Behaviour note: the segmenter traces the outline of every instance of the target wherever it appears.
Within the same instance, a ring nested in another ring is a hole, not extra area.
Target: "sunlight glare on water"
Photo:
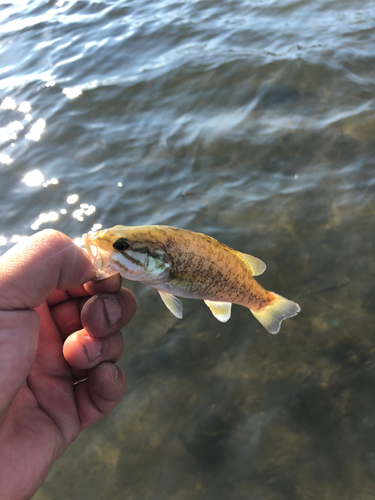
[[[77,194],[71,194],[73,195],[69,195],[66,201],[67,201],[68,204],[74,204],[78,201],[79,197]]]
[[[13,163],[13,159],[8,155],[4,153],[0,153],[0,163],[1,163],[5,165],[11,165]]]
[[[36,186],[43,184],[44,178],[44,177],[41,171],[37,169],[34,170],[29,172],[24,176],[22,180],[26,185],[31,187]]]
[[[16,108],[16,104],[14,100],[11,97],[7,96],[2,102],[0,106],[2,110],[13,110]]]
[[[31,127],[29,132],[25,136],[26,139],[30,140],[35,141],[35,142],[40,140],[46,126],[46,122],[42,119],[38,119]]]
[[[59,216],[57,212],[52,211],[48,213],[41,213],[34,223],[30,226],[31,228],[32,229],[36,231],[39,230],[41,225],[44,224],[57,221],[59,218]]]
[[[79,88],[64,88],[62,91],[63,95],[64,93],[68,99],[74,99],[81,95],[82,94],[82,90]]]

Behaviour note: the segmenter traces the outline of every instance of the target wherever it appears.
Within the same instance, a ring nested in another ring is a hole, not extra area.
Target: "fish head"
[[[97,275],[97,279],[102,279],[118,273],[125,278],[134,281],[139,281],[147,283],[153,283],[157,282],[168,275],[170,265],[168,256],[156,235],[150,234],[150,230],[145,226],[114,226],[113,228],[87,233],[83,235],[83,240],[85,248],[93,263],[93,269]]]

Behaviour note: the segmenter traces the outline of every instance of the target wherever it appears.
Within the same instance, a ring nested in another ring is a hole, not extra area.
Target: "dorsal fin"
[[[261,260],[253,256],[239,252],[238,252],[243,260],[246,262],[250,269],[254,277],[262,274],[266,269],[266,264]]]
[[[198,234],[203,237],[207,240],[211,242],[216,243],[232,251],[237,252],[246,263],[250,269],[253,276],[257,276],[263,274],[266,269],[266,264],[261,260],[253,256],[240,252],[236,251],[224,244],[218,241],[212,237],[199,232]]]

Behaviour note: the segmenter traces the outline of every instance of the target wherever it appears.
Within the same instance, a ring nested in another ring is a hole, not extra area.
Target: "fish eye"
[[[119,238],[112,245],[114,250],[121,252],[127,250],[129,247],[130,246],[128,241],[124,238]]]

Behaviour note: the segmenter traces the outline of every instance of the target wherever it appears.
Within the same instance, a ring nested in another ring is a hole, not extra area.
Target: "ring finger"
[[[104,361],[117,362],[121,357],[123,346],[123,338],[121,332],[118,331],[105,337],[93,337],[84,330],[80,330],[67,337],[63,346],[63,354],[67,362],[74,368],[80,370],[73,375],[82,379],[81,375],[86,376],[82,370],[88,370]]]

